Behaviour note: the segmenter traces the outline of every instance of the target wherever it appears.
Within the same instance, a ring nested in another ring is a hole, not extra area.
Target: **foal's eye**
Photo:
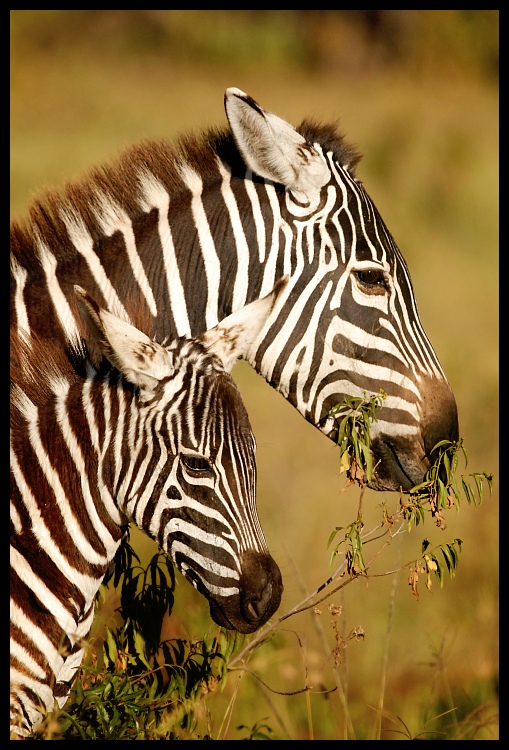
[[[182,462],[187,469],[192,472],[208,472],[212,471],[212,467],[210,463],[207,459],[202,456],[194,455],[181,455]]]

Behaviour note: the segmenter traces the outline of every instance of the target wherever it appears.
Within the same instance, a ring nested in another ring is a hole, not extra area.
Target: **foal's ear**
[[[267,323],[278,299],[287,287],[289,276],[284,276],[276,282],[275,288],[268,295],[249,304],[225,318],[214,327],[197,338],[204,344],[208,351],[216,355],[221,361],[225,370],[229,373],[236,361],[240,358],[247,358],[250,349]]]
[[[74,286],[79,310],[87,329],[87,333],[99,347],[103,354],[124,376],[130,382],[138,386],[148,394],[160,380],[173,374],[173,360],[167,350],[133,326],[101,308],[90,295],[79,286]]]

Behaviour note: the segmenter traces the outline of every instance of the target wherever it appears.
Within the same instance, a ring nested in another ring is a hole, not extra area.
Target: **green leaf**
[[[341,531],[343,527],[337,526],[333,532],[331,534],[328,540],[326,547],[328,548],[339,531]]]
[[[104,644],[104,649],[107,660],[108,660],[113,664],[117,663],[118,653],[117,646],[114,635],[110,628],[106,628],[106,636]]]
[[[432,559],[436,566],[435,573],[440,583],[440,586],[443,587],[443,573],[441,565],[439,561],[436,556],[432,553],[431,555],[431,559]]]
[[[444,484],[439,477],[437,480],[437,503],[439,508],[445,508],[447,505],[447,492],[446,488]]]
[[[369,447],[363,443],[361,443],[361,448],[363,452],[364,458],[364,462],[367,478],[369,482],[372,476],[373,466],[372,455]]]
[[[448,569],[449,574],[453,574],[455,567],[454,554],[454,550],[448,545],[445,545],[440,548],[446,564]],[[452,553],[451,550],[452,549]]]
[[[461,479],[463,491],[467,500],[469,504],[475,499],[469,485],[463,477]]]

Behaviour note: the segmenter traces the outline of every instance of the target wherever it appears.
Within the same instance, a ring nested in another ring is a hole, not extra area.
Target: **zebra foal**
[[[104,357],[95,366],[80,340],[69,342],[65,350],[46,341],[15,339],[12,347],[11,428],[11,732],[25,737],[53,707],[54,699],[63,707],[80,663],[93,618],[95,595],[121,541],[123,525],[132,520],[161,546],[185,577],[209,600],[211,616],[217,624],[248,634],[262,625],[278,608],[282,591],[281,573],[268,551],[256,512],[255,495],[256,474],[255,442],[239,392],[228,372],[263,326],[287,280],[280,281],[270,295],[241,309],[207,332],[193,339],[182,337],[163,347],[128,323],[100,308],[89,294],[75,287],[87,343]]]

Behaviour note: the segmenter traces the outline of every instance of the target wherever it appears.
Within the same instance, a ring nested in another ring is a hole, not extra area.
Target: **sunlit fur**
[[[431,450],[438,439],[456,439],[458,432],[456,405],[444,373],[420,323],[408,269],[394,241],[354,171],[360,156],[332,126],[305,120],[295,132],[289,124],[268,113],[239,89],[228,89],[226,100],[234,133],[219,129],[181,138],[174,146],[164,141],[142,143],[127,150],[116,163],[98,168],[60,194],[48,193],[31,206],[28,220],[12,227],[12,278],[11,321],[43,337],[57,337],[80,328],[72,312],[71,286],[78,279],[107,308],[135,322],[132,299],[142,300],[151,319],[150,334],[160,340],[204,331],[233,311],[268,292],[285,273],[290,279],[284,300],[246,359],[313,424],[334,440],[337,422],[327,417],[331,408],[348,396],[377,393],[380,387],[388,394],[372,434],[376,468],[371,485],[377,489],[406,489],[421,480],[430,463]],[[304,174],[310,162],[323,168],[316,191],[305,188],[314,182]],[[379,269],[384,281],[371,286],[362,282],[362,270]],[[249,163],[263,163],[264,178],[253,173],[239,153],[239,143]],[[286,186],[279,183],[275,175],[293,175]],[[267,178],[273,164],[274,179]]]
[[[76,347],[84,334],[72,297],[76,282],[88,290],[102,307],[136,325],[140,306],[147,322],[142,329],[160,343],[185,335],[197,336],[248,303],[266,295],[283,275],[289,277],[283,293],[261,332],[243,356],[313,424],[334,440],[338,424],[329,411],[346,397],[384,392],[387,396],[371,431],[375,468],[370,486],[380,490],[408,489],[423,479],[437,441],[458,438],[457,410],[452,391],[421,324],[407,266],[394,241],[355,172],[359,157],[333,126],[306,121],[296,130],[236,88],[225,92],[230,128],[183,137],[174,146],[163,141],[142,143],[127,150],[115,163],[97,168],[59,194],[48,192],[32,204],[27,220],[11,226],[11,328],[13,336],[49,342],[64,349],[69,341]],[[27,471],[29,448],[20,444],[20,471]],[[42,454],[37,459],[49,472],[50,462]],[[62,412],[62,432],[69,435],[69,426]],[[96,352],[91,352],[91,361],[97,365]],[[14,525],[22,523],[15,512]]]

